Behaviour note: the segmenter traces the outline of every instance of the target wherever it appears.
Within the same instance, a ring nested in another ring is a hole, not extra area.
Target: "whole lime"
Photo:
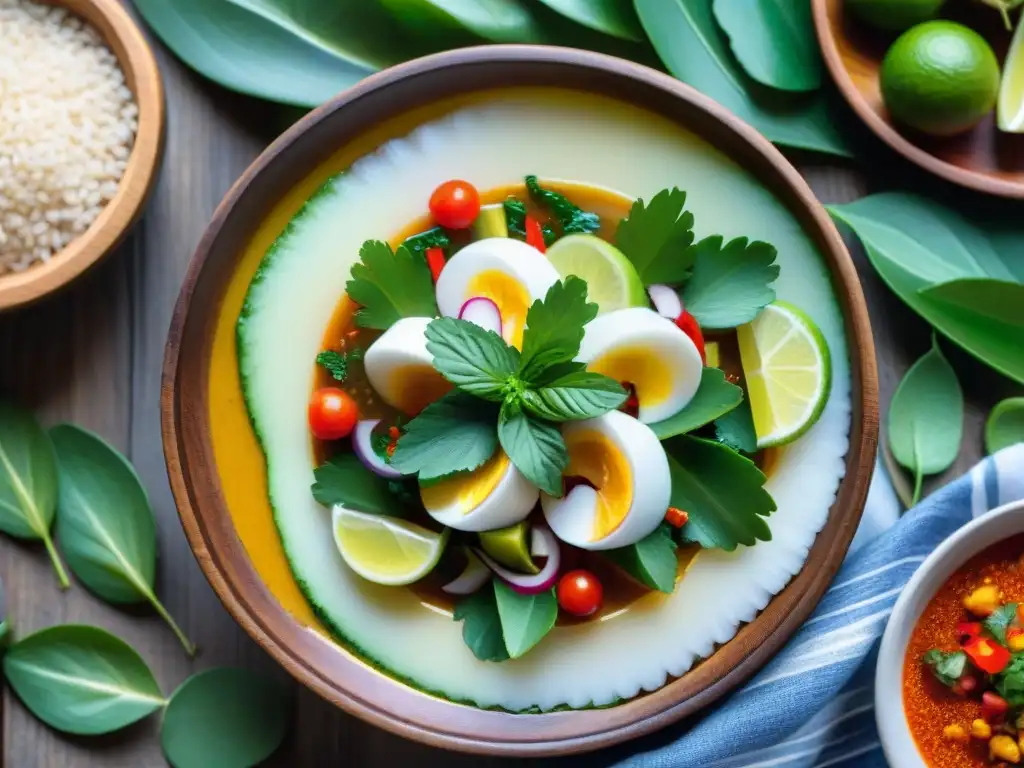
[[[1000,80],[999,66],[992,48],[978,33],[960,24],[946,21],[931,21],[913,27],[904,33],[893,43],[882,63],[880,77],[882,96],[892,118],[898,122],[926,133],[941,136],[953,135],[970,129],[989,113],[996,103]]]
[[[846,7],[857,18],[879,29],[894,32],[901,32],[914,25],[934,18],[946,0],[847,0]]]

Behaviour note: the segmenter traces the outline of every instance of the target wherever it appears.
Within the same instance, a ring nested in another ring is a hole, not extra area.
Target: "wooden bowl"
[[[895,36],[869,28],[844,12],[845,0],[811,0],[816,31],[826,65],[844,97],[856,113],[878,137],[903,156],[924,169],[956,184],[986,193],[1011,198],[1024,198],[1024,135],[1003,133],[997,129],[994,111],[972,130],[954,137],[931,137],[894,125],[883,102],[878,73],[884,56]],[[965,21],[989,40],[1001,62],[1004,58],[1011,36],[1001,26],[998,13],[979,5]],[[978,26],[979,17],[984,27]]]
[[[675,79],[632,63],[584,51],[522,46],[494,46],[459,50],[419,60],[374,75],[305,117],[265,151],[227,194],[200,243],[176,306],[166,352],[162,392],[163,441],[171,484],[188,540],[213,587],[235,619],[298,680],[352,714],[406,737],[444,748],[483,753],[524,756],[573,753],[602,747],[649,733],[709,705],[757,671],[806,619],[836,572],[858,525],[873,466],[878,426],[876,367],[869,321],[857,274],[834,225],[799,174],[767,140],[716,103]],[[282,195],[337,149],[384,120],[434,101],[473,91],[509,85],[552,85],[607,95],[655,111],[693,130],[755,175],[784,202],[826,258],[843,311],[851,358],[853,415],[846,474],[827,522],[811,549],[805,567],[753,622],[702,664],[658,690],[610,708],[525,715],[478,709],[423,694],[381,673],[307,629],[284,610],[261,581],[234,528],[216,470],[209,420],[209,381],[214,330],[226,288],[255,226]]]
[[[3,274],[0,278],[0,311],[28,304],[64,286],[95,264],[120,242],[139,215],[155,180],[163,148],[165,120],[163,86],[155,58],[144,35],[119,0],[42,0],[66,8],[84,18],[98,31],[117,58],[129,88],[135,96],[139,108],[138,129],[130,157],[116,194],[88,229],[45,263],[36,264],[21,272]]]

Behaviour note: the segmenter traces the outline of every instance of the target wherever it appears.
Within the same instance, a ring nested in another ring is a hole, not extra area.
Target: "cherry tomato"
[[[603,596],[603,587],[595,575],[587,570],[577,569],[566,573],[560,578],[557,588],[557,596],[558,602],[562,609],[575,616],[586,617],[595,613],[601,607]]]
[[[352,398],[343,390],[333,387],[324,387],[314,392],[308,405],[308,418],[311,431],[316,438],[322,440],[335,440],[348,436],[353,429],[358,419],[358,409]]]
[[[704,338],[700,327],[697,321],[692,314],[685,310],[675,319],[675,324],[685,333],[689,336],[696,346],[700,354],[702,360],[706,365],[706,355]]]
[[[430,211],[436,223],[447,229],[465,229],[471,226],[479,214],[481,206],[479,194],[474,185],[462,180],[451,180],[441,185],[432,193],[429,204]]]

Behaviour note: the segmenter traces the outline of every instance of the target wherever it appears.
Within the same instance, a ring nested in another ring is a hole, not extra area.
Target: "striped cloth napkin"
[[[882,469],[878,468],[858,534],[836,579],[809,620],[771,662],[737,692],[697,724],[684,723],[640,741],[594,756],[594,764],[624,768],[882,768],[886,766],[875,726],[873,679],[879,640],[900,591],[927,555],[943,540],[969,520],[1006,503],[1024,498],[1024,443],[984,460],[965,476],[942,489],[900,518],[894,493]]]

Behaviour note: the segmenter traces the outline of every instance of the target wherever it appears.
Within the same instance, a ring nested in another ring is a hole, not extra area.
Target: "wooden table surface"
[[[191,255],[214,208],[234,180],[287,122],[282,109],[228,92],[201,79],[156,44],[166,84],[169,124],[163,170],[145,215],[129,238],[109,259],[62,294],[26,310],[0,316],[0,392],[35,408],[47,423],[71,420],[103,435],[132,460],[148,490],[158,520],[159,544],[158,589],[166,605],[201,649],[200,657],[190,662],[167,627],[150,612],[127,613],[104,604],[78,585],[61,594],[41,546],[23,546],[0,536],[0,574],[8,587],[9,610],[19,634],[65,622],[93,623],[115,632],[139,649],[168,693],[194,670],[222,664],[249,666],[283,676],[280,670],[229,618],[200,572],[183,535],[166,478],[160,438],[158,400],[165,337],[174,301]],[[400,739],[345,715],[296,684],[297,704],[291,737],[269,766],[473,766],[509,765],[508,761],[445,753]],[[7,689],[3,692],[0,766],[7,768],[146,768],[165,765],[159,749],[155,717],[110,738],[82,739],[61,736],[34,720]],[[850,244],[868,297],[880,364],[883,408],[903,372],[929,345],[930,330],[885,288],[858,247]],[[915,173],[882,148],[868,144],[867,161],[856,166],[806,156],[794,159],[823,202],[846,202],[874,190],[907,184],[930,189],[942,186]],[[963,454],[946,478],[960,474],[981,455],[981,424],[991,405],[1014,390],[1012,384],[945,344],[968,394],[968,409]]]

